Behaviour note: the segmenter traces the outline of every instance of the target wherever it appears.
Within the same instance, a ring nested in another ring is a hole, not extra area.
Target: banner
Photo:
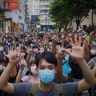
[[[18,1],[10,1],[9,4],[9,10],[18,10]]]

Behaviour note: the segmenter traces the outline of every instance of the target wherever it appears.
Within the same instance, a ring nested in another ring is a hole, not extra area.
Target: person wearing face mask
[[[37,67],[36,69],[38,73],[39,79],[40,77],[40,82],[37,86],[37,88],[34,94],[34,96],[58,96],[58,92],[56,88],[56,85],[53,81],[57,72],[57,61],[56,57],[52,53],[48,51],[43,51],[45,52],[39,53],[37,54],[35,59],[35,63]],[[72,50],[71,52],[64,48],[63,47],[62,52],[66,51],[70,55],[74,58],[75,58],[82,71],[84,79],[78,82],[61,83],[60,85],[62,88],[63,93],[62,96],[78,96],[78,93],[80,93],[87,89],[96,84],[96,79],[94,75],[91,71],[88,65],[84,59],[84,48],[85,44],[84,43],[82,47],[81,44],[80,39],[79,37],[79,42],[75,36],[75,42],[73,47],[72,45]],[[19,52],[17,52],[14,50],[10,52],[9,53],[8,55],[9,59],[9,63],[7,67],[3,73],[2,74],[0,78],[0,89],[4,91],[8,92],[15,95],[16,96],[30,96],[30,92],[31,88],[33,85],[32,83],[18,83],[20,84],[15,83],[13,84],[8,82],[8,81],[10,74],[11,71],[15,64],[20,58]],[[11,56],[10,54],[11,52]]]
[[[61,48],[61,43],[59,42],[57,42],[56,47],[57,52],[58,50],[59,49]]]
[[[96,45],[91,45],[90,54],[91,54],[90,59],[88,63],[89,66],[92,70],[95,65],[96,67]]]
[[[91,52],[91,58],[90,59],[94,57],[96,57],[96,45],[91,45],[90,54]]]
[[[4,49],[3,46],[0,46],[0,53],[3,52]]]
[[[26,57],[27,59],[26,54],[27,56],[25,48],[23,45],[21,48],[21,52],[20,55],[22,60],[24,57],[24,65],[25,65],[24,69],[22,73],[22,77],[24,77],[29,70],[29,68],[27,64],[26,59]]]
[[[30,74],[23,77],[21,77],[21,75],[23,71],[24,67],[22,69],[22,64],[20,67],[17,78],[16,79],[16,83],[19,83],[20,81],[23,82],[30,82],[34,84],[36,84],[40,82],[40,80],[38,76],[38,74],[36,70],[37,66],[36,68],[36,64],[32,63],[30,67],[31,73]]]

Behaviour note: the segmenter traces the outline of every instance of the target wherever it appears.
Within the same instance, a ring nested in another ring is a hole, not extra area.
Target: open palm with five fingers
[[[71,56],[77,60],[81,60],[84,59],[84,51],[85,41],[81,47],[81,37],[77,38],[77,36],[75,36],[74,41],[75,42],[71,41],[72,49],[71,53],[69,50],[68,50],[64,48],[63,50],[65,51]]]
[[[19,45],[18,51],[14,49],[10,49],[8,50],[8,54],[4,54],[6,53],[3,54],[9,59],[9,63],[12,64],[16,64],[20,58],[20,53],[21,45]]]

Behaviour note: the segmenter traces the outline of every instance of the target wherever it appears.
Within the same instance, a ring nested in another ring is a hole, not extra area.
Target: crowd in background
[[[20,44],[21,46],[21,57],[20,59],[14,67],[10,75],[9,82],[14,83],[27,82],[38,83],[40,82],[40,78],[38,76],[36,69],[35,59],[38,53],[41,53],[45,51],[49,51],[53,53],[56,57],[58,62],[57,69],[57,74],[55,80],[54,78],[54,82],[58,83],[73,82],[83,79],[83,75],[81,70],[75,59],[73,57],[69,56],[67,52],[63,52],[63,55],[61,52],[63,47],[71,51],[72,49],[73,44],[75,36],[77,36],[79,40],[79,36],[81,36],[81,46],[85,42],[86,45],[84,49],[84,58],[88,64],[88,65],[92,70],[92,71],[95,75],[96,71],[96,66],[95,68],[96,62],[96,29],[91,30],[87,33],[85,29],[85,31],[80,27],[81,28],[77,31],[73,32],[70,30],[67,32],[57,32],[57,31],[52,33],[48,32],[44,33],[34,33],[30,32],[22,33],[1,33],[0,36],[0,76],[8,64],[9,60],[7,57],[8,51],[11,49],[16,49],[18,52],[18,48]],[[96,94],[96,86],[93,86],[93,87],[86,91],[78,95],[83,96],[95,96]],[[1,91],[0,91],[0,96],[10,96],[12,95],[5,92]]]

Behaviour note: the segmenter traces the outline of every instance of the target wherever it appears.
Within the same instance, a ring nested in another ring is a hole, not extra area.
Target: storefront
[[[8,33],[14,32],[18,32],[18,20],[19,22],[18,17],[19,19],[18,14],[18,10],[17,12],[18,8],[18,0],[6,0],[8,1],[4,0],[4,8],[5,12],[4,13],[5,19],[5,23],[4,27],[5,31],[3,31],[7,33],[10,32]]]

